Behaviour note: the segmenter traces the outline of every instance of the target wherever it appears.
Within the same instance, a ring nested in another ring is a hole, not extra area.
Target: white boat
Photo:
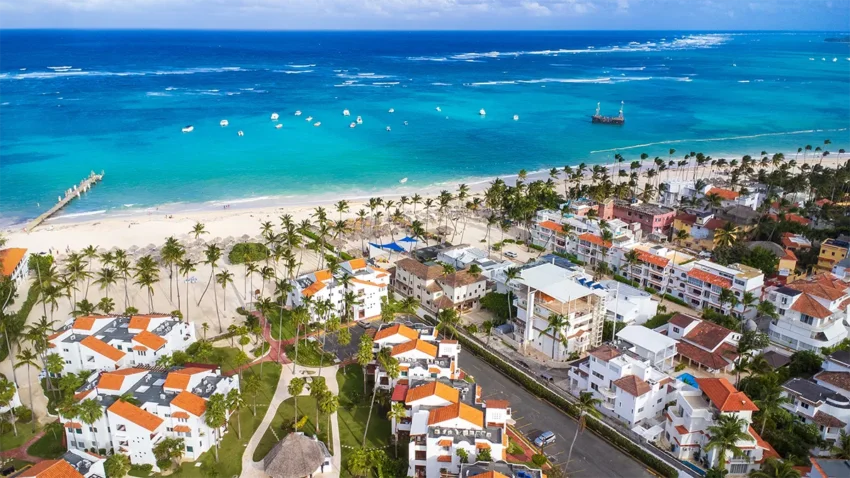
[[[308,122],[312,121],[313,117],[312,116],[309,116],[304,120]]]
[[[276,129],[280,129],[284,126],[283,125],[279,123],[279,125],[278,123],[275,127]]]
[[[408,181],[408,178],[406,177],[404,178],[402,178],[399,182],[399,183],[404,184]]]
[[[388,132],[392,130],[391,129],[390,126],[387,126],[386,128],[386,132],[387,130]]]
[[[363,120],[362,120],[361,116],[357,116],[356,121],[357,124],[359,125],[363,124]]]
[[[394,113],[395,109],[394,111],[394,108],[391,108],[387,111],[390,113]]]
[[[514,121],[518,121],[519,119],[519,115],[515,115],[517,114],[513,115],[513,119]]]
[[[319,127],[321,124],[321,122],[318,122],[314,123],[314,125],[315,127]]]
[[[835,56],[832,60],[833,62],[837,62],[837,58]]]
[[[439,112],[441,112],[441,108],[438,106],[437,108],[436,106],[436,111]]]
[[[303,113],[299,110],[298,110],[293,114],[296,116],[301,116],[302,114]]]
[[[244,132],[240,130],[241,131],[237,131],[239,132],[237,133],[239,137],[240,137],[244,136]]]
[[[356,127],[356,123],[355,122],[351,122],[349,127],[351,128],[355,128]]]
[[[270,119],[274,121],[277,120],[278,120],[279,116],[278,113],[274,112],[273,114],[272,112]]]
[[[479,115],[483,116],[486,115],[486,112],[483,108],[479,110]]]
[[[350,113],[348,109],[344,109],[343,112],[343,116],[350,116]]]
[[[408,121],[404,121],[404,126],[407,126],[408,125]]]
[[[193,125],[188,125],[184,127],[183,126],[182,131],[184,133],[188,133],[193,131],[194,129]]]
[[[224,119],[220,121],[220,126],[225,127],[229,125],[229,124],[228,120]]]

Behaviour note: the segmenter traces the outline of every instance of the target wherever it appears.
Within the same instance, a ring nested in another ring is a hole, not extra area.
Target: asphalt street
[[[565,467],[570,444],[578,425],[576,421],[546,402],[539,399],[479,358],[463,350],[460,357],[460,366],[467,374],[472,375],[477,383],[483,388],[483,399],[504,399],[510,402],[513,418],[516,422],[516,427],[531,441],[544,431],[553,431],[556,436],[555,442],[544,449],[551,461],[565,468],[570,477],[624,477],[633,478],[654,476],[645,467],[588,430],[578,436],[570,465]]]

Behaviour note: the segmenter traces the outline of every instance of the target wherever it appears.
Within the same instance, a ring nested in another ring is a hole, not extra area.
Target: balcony
[[[607,387],[601,387],[597,390],[604,396],[612,399],[616,397],[616,392],[611,389]]]
[[[602,402],[603,407],[609,410],[614,410],[614,401],[613,399],[611,400],[606,400]]]

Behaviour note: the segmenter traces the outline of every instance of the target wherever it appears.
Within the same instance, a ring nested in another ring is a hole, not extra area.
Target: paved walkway
[[[45,431],[40,431],[20,446],[16,448],[0,452],[0,458],[5,459],[11,458],[29,462],[36,463],[43,460],[42,458],[35,457],[28,455],[27,451],[30,446],[42,437],[45,433]],[[31,427],[32,425],[28,423],[24,424],[18,423],[19,431],[22,426]]]

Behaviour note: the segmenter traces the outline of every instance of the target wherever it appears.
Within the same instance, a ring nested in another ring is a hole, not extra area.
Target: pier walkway
[[[55,214],[76,198],[80,198],[81,194],[86,192],[92,187],[103,179],[104,175],[103,170],[99,175],[92,171],[88,177],[82,180],[79,184],[74,186],[65,191],[64,197],[60,196],[57,203],[50,209],[28,223],[23,230],[26,232],[31,232],[43,222]]]

